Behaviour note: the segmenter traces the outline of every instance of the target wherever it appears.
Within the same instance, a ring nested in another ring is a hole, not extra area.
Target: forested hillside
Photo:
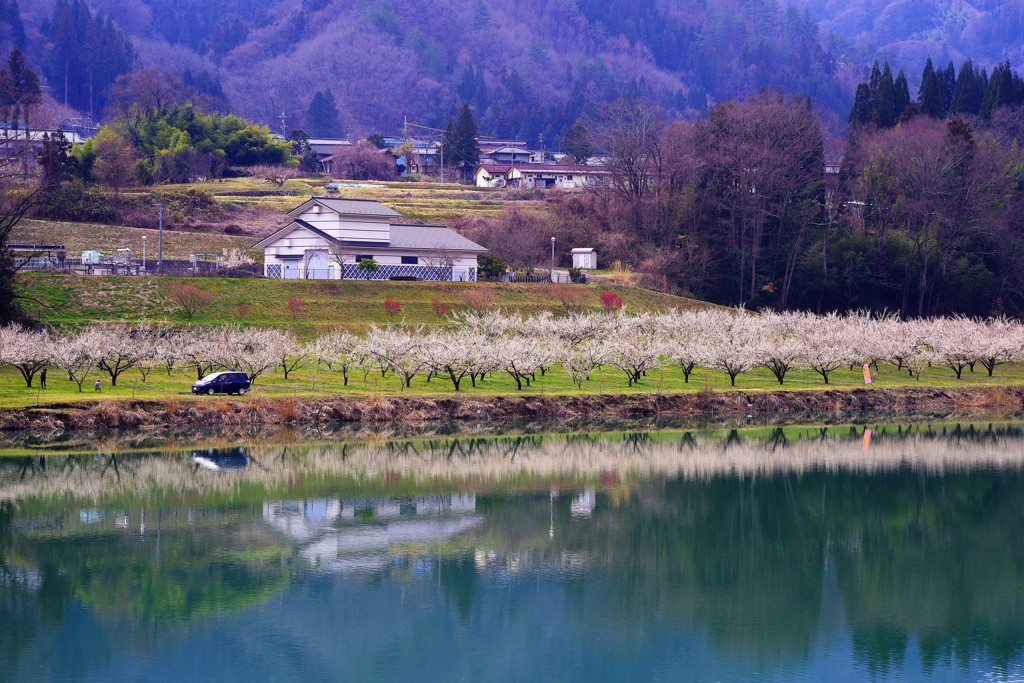
[[[771,0],[667,0],[639,3],[620,0],[527,0],[517,3],[486,3],[481,0],[422,0],[416,4],[387,0],[141,0],[132,3],[107,0],[2,0],[0,10],[0,49],[23,45],[31,64],[45,75],[48,95],[80,112],[102,116],[116,75],[149,66],[167,68],[218,108],[278,127],[304,127],[315,93],[331,90],[341,113],[341,130],[351,134],[397,131],[403,119],[441,127],[465,100],[472,105],[482,134],[555,144],[583,111],[623,96],[642,95],[658,102],[669,117],[693,117],[721,100],[758,93],[761,88],[808,96],[819,111],[834,112],[837,125],[846,118],[856,86],[876,58],[915,68],[930,54],[940,65],[969,55],[980,68],[1021,57],[1024,2],[907,2],[832,0],[823,4],[800,0],[784,5]]]

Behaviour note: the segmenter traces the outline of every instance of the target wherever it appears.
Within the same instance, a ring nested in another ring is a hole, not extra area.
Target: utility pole
[[[440,179],[443,184],[444,181],[444,151],[443,147],[444,143],[444,137],[445,131],[440,129],[419,124],[409,123],[406,118],[404,122],[404,127],[412,126],[413,127],[438,132],[440,133],[440,160],[441,164]]]

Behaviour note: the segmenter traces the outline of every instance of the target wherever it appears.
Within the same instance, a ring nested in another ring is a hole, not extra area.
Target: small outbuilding
[[[597,269],[597,253],[595,248],[575,248],[571,250],[573,267],[579,269]]]

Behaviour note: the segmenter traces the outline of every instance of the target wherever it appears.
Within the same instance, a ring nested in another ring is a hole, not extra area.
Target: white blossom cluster
[[[173,328],[161,324],[91,326],[81,331],[57,333],[36,332],[13,326],[0,328],[0,365],[17,367],[28,386],[44,366],[60,368],[80,387],[92,372],[106,372],[113,385],[121,374],[133,368],[145,379],[155,369],[188,366],[200,377],[219,369],[245,371],[252,381],[278,368],[286,377],[296,369],[313,364],[341,375],[346,386],[353,373],[393,375],[407,388],[416,376],[450,382],[459,391],[467,377],[472,385],[492,373],[507,373],[520,389],[542,379],[553,366],[560,366],[580,388],[600,367],[621,370],[629,386],[641,381],[649,371],[677,365],[686,381],[697,366],[723,371],[735,386],[736,377],[760,366],[769,369],[781,385],[790,369],[813,369],[828,383],[830,374],[839,368],[866,363],[876,367],[888,362],[916,377],[928,365],[946,366],[959,378],[964,369],[982,365],[990,377],[998,365],[1024,359],[1024,325],[1008,319],[945,318],[901,320],[892,315],[776,313],[751,314],[723,309],[664,313],[618,314],[572,313],[558,317],[547,312],[530,318],[499,311],[459,314],[448,327],[431,329],[405,325],[373,326],[362,336],[335,330],[304,344],[288,331],[255,327],[201,327]]]

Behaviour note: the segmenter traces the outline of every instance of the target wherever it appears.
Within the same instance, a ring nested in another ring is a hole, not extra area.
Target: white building
[[[574,268],[583,269],[597,269],[597,253],[595,248],[575,248],[571,250],[572,259]]]
[[[289,279],[369,279],[385,280],[395,278],[425,280],[476,281],[477,277],[477,256],[488,250],[444,226],[404,224],[399,213],[373,200],[343,199],[314,197],[289,212],[292,222],[255,244],[254,248],[264,250],[264,273],[266,277]],[[373,259],[380,267],[375,273],[360,269],[357,264],[366,259]]]
[[[474,182],[477,187],[519,187],[545,189],[550,188],[570,190],[593,187],[605,182],[611,175],[605,167],[562,164],[537,164],[525,163],[507,164],[481,163],[474,172]]]

